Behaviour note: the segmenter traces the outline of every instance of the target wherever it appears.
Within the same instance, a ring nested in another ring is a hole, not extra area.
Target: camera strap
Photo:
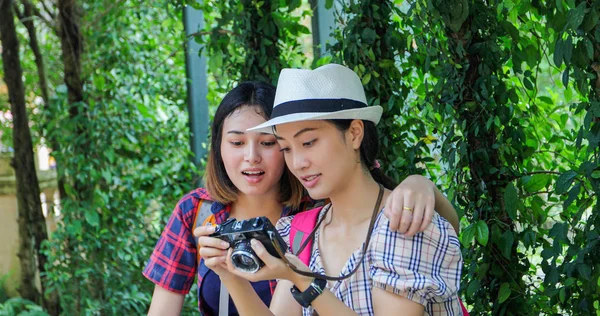
[[[376,219],[379,212],[384,191],[383,186],[379,183],[379,193],[372,215],[367,234],[366,240],[363,246],[361,257],[357,264],[352,271],[344,275],[337,277],[329,276],[325,274],[316,273],[299,270],[293,263],[289,262],[285,256],[285,250],[282,250],[275,242],[273,245],[283,261],[295,272],[301,275],[333,281],[343,280],[353,275],[358,269],[364,260],[370,241]],[[331,204],[329,204],[324,214],[317,223],[309,235],[299,249],[295,255],[297,255],[302,252],[309,242],[313,240],[315,235],[321,224],[326,217],[331,208]]]

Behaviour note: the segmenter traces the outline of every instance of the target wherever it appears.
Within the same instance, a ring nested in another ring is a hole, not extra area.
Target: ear
[[[364,122],[361,120],[356,119],[351,122],[351,123],[348,130],[348,134],[353,147],[353,149],[357,150],[361,147],[362,141],[364,137]]]

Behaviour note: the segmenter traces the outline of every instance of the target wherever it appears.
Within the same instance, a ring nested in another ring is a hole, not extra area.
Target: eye
[[[288,153],[290,152],[290,148],[286,147],[285,148],[281,148],[279,151],[281,152]]]
[[[276,143],[275,141],[265,141],[261,143],[262,145],[267,147],[271,147],[277,144]]]
[[[317,140],[318,139],[313,139],[313,140],[306,142],[302,143],[303,147],[311,147]]]
[[[230,144],[236,147],[243,145],[243,142],[239,141],[230,141]]]

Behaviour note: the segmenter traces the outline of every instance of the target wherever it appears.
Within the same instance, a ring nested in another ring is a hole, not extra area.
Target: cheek
[[[284,158],[283,153],[278,150],[280,149],[266,149],[262,154],[264,160],[266,160],[267,164],[270,166],[280,168],[282,169],[285,162]]]
[[[221,148],[221,158],[228,174],[229,174],[231,170],[237,163],[239,159],[238,157],[239,155],[236,150],[227,144],[222,144],[220,148]]]

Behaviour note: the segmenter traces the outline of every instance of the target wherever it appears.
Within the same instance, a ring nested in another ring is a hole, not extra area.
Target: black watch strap
[[[295,300],[303,307],[308,308],[315,299],[321,294],[322,294],[325,289],[327,284],[327,280],[323,279],[319,279],[315,278],[309,286],[304,292],[301,292],[295,285],[291,288],[291,292]]]

